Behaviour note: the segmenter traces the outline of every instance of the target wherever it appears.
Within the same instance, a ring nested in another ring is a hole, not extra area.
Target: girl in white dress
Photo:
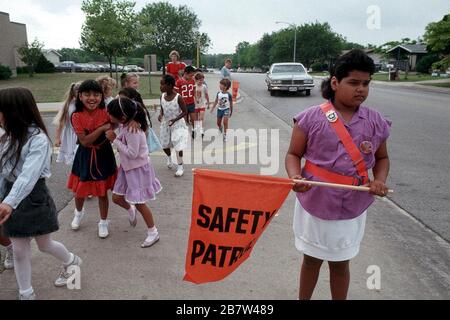
[[[210,109],[209,105],[210,103],[208,91],[207,87],[204,81],[205,77],[202,72],[198,72],[194,78],[196,82],[195,95],[195,99],[196,111],[199,115],[198,121],[196,121],[195,127],[195,131],[199,132],[203,139],[204,135],[204,130],[203,128],[205,111]]]
[[[164,75],[160,83],[162,92],[161,103],[161,110],[158,119],[161,123],[160,134],[160,138],[162,146],[168,158],[167,163],[168,168],[172,169],[174,166],[171,155],[171,149],[174,149],[177,154],[178,166],[175,175],[176,177],[180,177],[184,175],[183,160],[183,150],[187,148],[188,136],[188,128],[184,119],[187,114],[187,109],[181,96],[174,91],[175,83],[175,79],[170,75]]]
[[[74,159],[77,147],[77,137],[71,123],[71,117],[75,109],[75,103],[80,82],[76,83],[72,83],[69,90],[66,94],[66,99],[63,106],[55,117],[53,122],[57,127],[55,141],[55,146],[60,148],[56,161],[60,163],[64,163],[68,165],[72,164]]]

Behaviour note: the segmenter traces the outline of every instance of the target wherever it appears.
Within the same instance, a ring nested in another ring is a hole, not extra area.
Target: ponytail
[[[332,89],[331,82],[331,75],[330,77],[324,80],[321,85],[321,89],[322,97],[327,100],[334,100],[335,94],[334,90]]]

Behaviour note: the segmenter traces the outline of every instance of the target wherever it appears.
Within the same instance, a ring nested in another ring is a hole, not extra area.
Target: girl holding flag
[[[322,83],[322,95],[329,102],[308,109],[295,117],[295,124],[289,150],[286,157],[286,169],[290,178],[298,180],[304,179],[314,181],[353,185],[366,185],[371,188],[369,193],[349,190],[313,187],[306,182],[295,184],[294,189],[297,193],[296,209],[294,215],[294,228],[296,248],[304,254],[300,277],[300,288],[299,299],[304,300],[311,299],[324,259],[329,263],[331,295],[333,299],[346,299],[350,280],[349,261],[358,254],[364,232],[368,207],[374,202],[374,195],[385,197],[389,191],[385,185],[389,170],[389,160],[386,142],[390,133],[390,122],[386,120],[376,111],[361,105],[368,97],[370,81],[375,69],[373,60],[360,50],[353,50],[339,58],[329,79]],[[372,169],[374,180],[369,181],[368,169]],[[306,160],[305,168],[301,168],[301,158]]]

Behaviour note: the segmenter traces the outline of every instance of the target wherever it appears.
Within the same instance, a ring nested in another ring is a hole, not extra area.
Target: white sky
[[[365,45],[370,43],[379,45],[389,41],[408,37],[412,39],[423,36],[427,23],[441,20],[444,15],[450,13],[450,0],[342,0],[336,1],[322,0],[197,0],[167,0],[174,5],[187,4],[197,15],[202,22],[201,31],[207,33],[213,42],[209,53],[233,53],[238,42],[245,41],[253,43],[259,40],[264,33],[270,33],[286,26],[274,22],[285,21],[297,24],[316,21],[329,22],[333,30],[345,36],[347,40]],[[0,11],[9,13],[12,21],[27,24],[28,39],[31,43],[37,36],[39,41],[44,42],[46,48],[59,49],[63,47],[78,48],[81,27],[84,21],[84,16],[80,8],[82,0],[0,0]],[[367,24],[370,15],[366,12],[372,4],[380,9],[380,29],[368,29]],[[137,0],[136,10],[140,9],[146,4],[154,1]]]

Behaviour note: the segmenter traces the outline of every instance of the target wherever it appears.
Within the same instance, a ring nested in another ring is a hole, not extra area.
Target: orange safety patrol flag
[[[292,180],[281,178],[199,169],[195,169],[194,174],[194,183],[191,224],[185,267],[186,271],[184,280],[198,284],[219,281],[225,278],[239,267],[250,255],[257,241],[281,207],[292,189],[294,184]]]
[[[232,96],[233,102],[236,102],[237,100],[240,84],[238,81],[232,81]]]

